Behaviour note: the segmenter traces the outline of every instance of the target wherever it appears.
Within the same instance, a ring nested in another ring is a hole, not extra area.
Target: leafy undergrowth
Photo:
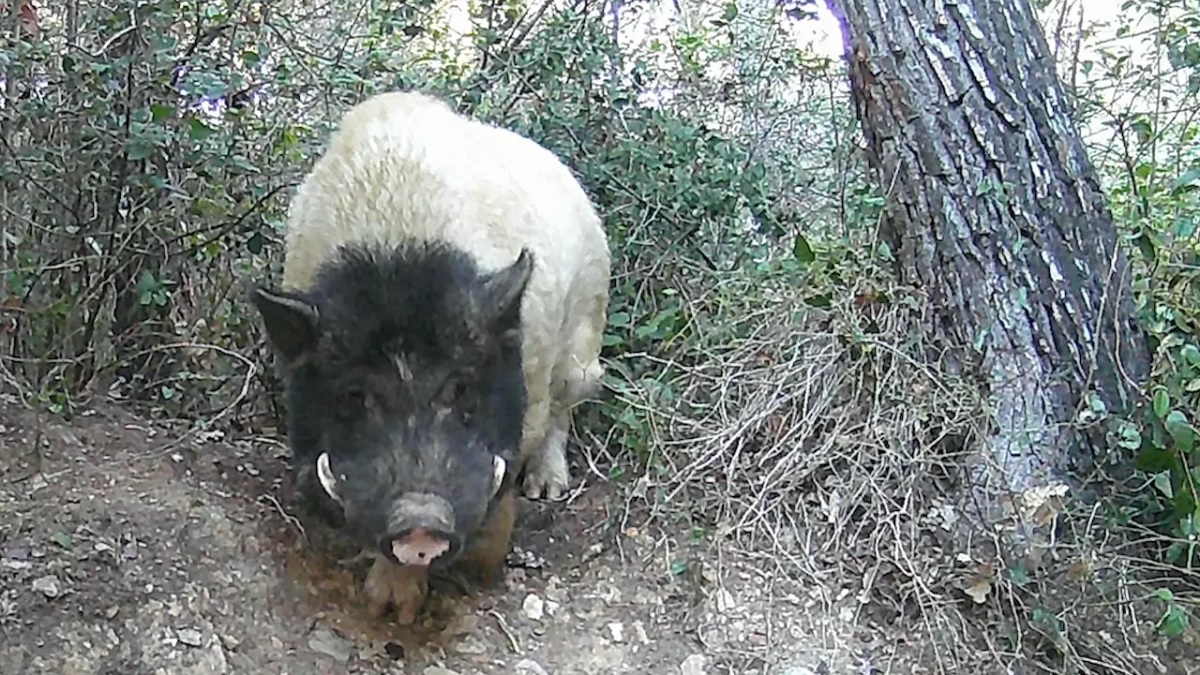
[[[999,540],[984,532],[966,543],[953,534],[959,514],[958,476],[985,417],[979,390],[949,375],[932,357],[937,353],[929,339],[930,307],[924,297],[872,270],[871,262],[835,248],[821,251],[814,265],[771,264],[778,272],[695,277],[676,287],[688,320],[671,355],[627,354],[610,365],[612,397],[604,406],[614,421],[586,446],[638,448],[642,454],[590,458],[592,467],[622,467],[628,472],[625,512],[686,524],[715,561],[728,551],[755,558],[780,579],[790,579],[793,593],[855,598],[855,621],[880,633],[898,624],[908,627],[907,643],[895,644],[896,663],[940,673],[1004,672],[1022,662],[1033,672],[1127,673],[1186,672],[1180,661],[1195,654],[1188,612],[1200,595],[1158,563],[1156,547],[1164,538],[1115,517],[1107,498],[1095,505],[1054,491],[1025,495],[1021,506],[1034,513],[1050,544],[1017,561],[1003,557]],[[705,562],[679,563],[680,574],[703,567]]]

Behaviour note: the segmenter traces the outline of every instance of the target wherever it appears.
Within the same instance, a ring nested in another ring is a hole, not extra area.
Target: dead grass
[[[795,290],[749,280],[692,293],[694,356],[685,363],[641,354],[665,375],[653,380],[630,378],[614,389],[618,401],[632,410],[650,439],[651,455],[629,494],[626,510],[641,509],[664,521],[684,512],[710,531],[712,552],[718,561],[724,552],[753,557],[811,597],[817,586],[827,608],[850,593],[856,599],[855,624],[889,629],[904,625],[889,672],[968,672],[1195,673],[1180,652],[1192,649],[1191,631],[1170,644],[1155,629],[1167,606],[1154,593],[1172,587],[1178,608],[1196,603],[1177,579],[1137,551],[1131,532],[1114,526],[1099,507],[1085,508],[1046,499],[1042,522],[1047,545],[1020,560],[1007,559],[999,536],[979,531],[965,542],[958,536],[959,468],[983,419],[984,402],[974,387],[952,378],[928,358],[932,351],[923,338],[932,322],[924,300],[901,289],[889,288],[890,303],[862,302],[872,282],[864,277],[858,288],[842,293],[826,311],[806,307]],[[613,429],[609,438],[588,445],[611,448]]]

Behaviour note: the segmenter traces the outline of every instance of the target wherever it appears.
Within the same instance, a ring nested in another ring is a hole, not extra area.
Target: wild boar
[[[459,115],[438,99],[416,92],[391,92],[368,99],[348,111],[289,206],[282,288],[254,285],[250,293],[285,378],[289,438],[298,484],[340,506],[348,531],[377,557],[364,586],[372,610],[379,615],[394,603],[401,623],[412,623],[426,595],[428,570],[470,561],[490,580],[507,553],[515,512],[515,483],[521,474],[527,497],[557,499],[569,484],[565,450],[572,408],[595,392],[604,371],[598,359],[607,312],[610,259],[602,223],[582,186],[555,154],[517,133]]]

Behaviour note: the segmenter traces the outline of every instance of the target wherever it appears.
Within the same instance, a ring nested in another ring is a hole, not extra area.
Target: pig
[[[565,450],[573,408],[597,392],[604,370],[599,360],[611,281],[608,243],[600,217],[580,183],[554,153],[516,132],[456,113],[439,99],[416,91],[396,91],[370,97],[348,110],[289,205],[282,286],[251,284],[248,290],[285,381],[289,445],[299,488],[341,513],[345,529],[375,559],[363,587],[371,612],[379,616],[394,605],[399,623],[413,623],[427,594],[428,573],[461,564],[475,566],[487,583],[503,565],[514,523],[518,479],[527,498],[560,500],[569,482]]]

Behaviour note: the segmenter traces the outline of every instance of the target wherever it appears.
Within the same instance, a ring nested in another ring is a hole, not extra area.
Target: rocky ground
[[[701,546],[686,534],[642,525],[628,515],[625,498],[603,484],[589,484],[569,502],[547,505],[522,501],[509,569],[498,586],[465,594],[444,588],[420,626],[412,630],[367,618],[358,593],[362,571],[339,568],[289,512],[284,447],[278,439],[234,439],[139,418],[118,406],[100,406],[68,422],[45,413],[35,414],[8,397],[0,405],[0,674],[55,673],[111,675],[269,673],[572,674],[629,673],[784,673],[788,675],[899,672],[880,660],[888,646],[854,629],[854,599],[831,597],[823,588],[778,580],[760,564]]]

